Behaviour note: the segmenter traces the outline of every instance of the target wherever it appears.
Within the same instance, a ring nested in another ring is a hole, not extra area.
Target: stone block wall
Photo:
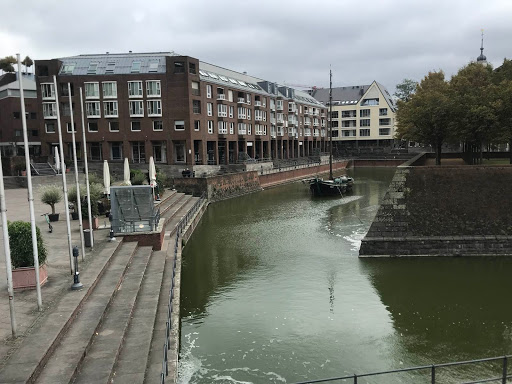
[[[512,255],[512,195],[509,190],[512,183],[512,167],[489,167],[461,166],[459,167],[404,167],[398,168],[375,219],[361,245],[360,256],[365,257],[377,256],[466,255]]]

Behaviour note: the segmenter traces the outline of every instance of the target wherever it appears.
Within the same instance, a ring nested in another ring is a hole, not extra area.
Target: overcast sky
[[[0,26],[0,57],[20,53],[24,58],[27,54],[33,59],[49,59],[87,53],[102,53],[171,51],[195,57],[203,61],[280,83],[328,87],[330,64],[333,71],[333,86],[364,85],[376,80],[382,83],[393,93],[396,84],[406,77],[420,81],[430,70],[444,70],[448,77],[479,55],[481,29],[484,29],[484,53],[494,66],[499,66],[505,57],[512,58],[512,0],[373,0],[369,1],[321,0],[158,0],[146,1],[124,0],[120,1],[102,0],[18,0],[2,5],[3,17]]]

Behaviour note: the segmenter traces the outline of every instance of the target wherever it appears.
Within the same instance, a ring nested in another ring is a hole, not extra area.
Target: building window
[[[87,70],[87,74],[96,74],[97,68],[99,64],[98,62],[90,62]]]
[[[389,136],[390,134],[390,128],[379,128],[379,135],[382,136]]]
[[[20,130],[15,130],[15,137],[21,137],[22,135],[22,131]]]
[[[356,120],[344,120],[346,121],[342,121],[342,125],[341,126],[345,128],[348,127],[356,127],[357,125],[357,124]]]
[[[102,83],[103,93],[103,97],[106,98],[117,98],[117,82],[113,81],[114,82],[104,82]]]
[[[360,127],[366,127],[370,126],[370,119],[361,119],[360,122]]]
[[[356,110],[350,110],[346,111],[342,111],[342,118],[353,118],[357,116]]]
[[[208,133],[211,134],[215,133],[214,132],[214,122],[212,120],[208,120],[207,125],[208,129]]]
[[[360,117],[370,117],[370,109],[363,109],[361,110],[360,111]]]
[[[68,85],[68,83],[61,83],[59,84],[60,90],[60,94],[63,96],[69,96]],[[70,83],[71,92],[71,96],[74,96],[74,84],[72,83]]]
[[[331,113],[331,118],[333,118],[337,119],[339,116],[338,111],[334,111],[332,112]],[[307,112],[306,108],[308,107],[304,107],[304,112],[307,113]]]
[[[98,132],[98,123],[93,121],[94,122],[88,122],[88,132]]]
[[[153,130],[156,131],[163,131],[163,121],[161,120],[156,120],[154,121],[153,122]]]
[[[128,84],[129,97],[142,97],[143,95],[143,90],[142,81],[129,81]]]
[[[206,97],[208,98],[212,98],[212,86],[210,85],[206,85]]]
[[[143,101],[142,100],[138,100],[136,101],[131,101],[129,102],[130,116],[133,117],[143,117],[144,115]]]
[[[230,125],[229,132],[230,134],[234,134],[234,122],[231,122]]]
[[[131,121],[131,131],[141,131],[141,122],[139,121]]]
[[[100,103],[99,101],[97,102],[86,102],[86,114],[88,118],[100,118],[101,116],[100,107]]]
[[[39,131],[37,130],[31,130],[31,135],[35,137],[39,136]]]
[[[207,103],[207,116],[213,116],[213,104],[211,103]]]
[[[342,136],[345,137],[355,137],[356,135],[356,130],[343,130],[342,132]]]
[[[132,149],[132,158],[134,163],[145,163],[145,143],[143,142],[133,142],[131,143]]]
[[[180,121],[176,120],[174,123],[175,129],[177,131],[184,131],[185,129],[185,123],[184,121]]]
[[[149,73],[153,73],[158,72],[159,60],[153,60],[149,61],[149,66],[148,71]]]
[[[66,128],[68,133],[72,133],[72,129],[74,128],[74,132],[76,132],[76,125],[71,123],[72,122],[67,122],[66,124]]]
[[[153,142],[153,153],[154,161],[158,163],[165,163],[166,161],[166,142],[162,141],[163,142]]]
[[[53,133],[57,132],[55,130],[55,123],[45,123],[45,132],[48,133]]]
[[[185,146],[183,142],[177,142],[175,143],[174,144],[174,152],[176,157],[175,160],[178,163],[183,163],[186,161],[185,152]]]
[[[362,137],[369,137],[370,135],[370,129],[360,129],[359,132],[359,136]]]
[[[30,112],[30,119],[34,120],[37,119],[37,113],[35,112]]]
[[[200,131],[200,120],[195,120],[194,123],[194,130],[196,131]]]
[[[102,150],[101,143],[97,142],[92,142],[90,143],[89,144],[89,152],[90,160],[93,161],[102,161]]]
[[[380,108],[379,111],[379,116],[387,116],[388,114],[388,109],[386,108]]]
[[[196,69],[196,64],[194,63],[189,63],[189,73],[192,74],[197,74]]]
[[[54,84],[52,83],[44,83],[42,84],[41,85],[41,89],[42,99],[45,100],[50,99],[54,99],[55,97],[55,93]]]
[[[185,71],[185,66],[183,61],[177,61],[175,62],[174,63],[174,73],[184,73]]]
[[[331,127],[334,128],[338,128],[339,126],[339,121],[335,120],[336,121],[331,121]]]
[[[99,83],[97,82],[90,82],[88,83],[84,83],[85,89],[85,95],[86,99],[97,98],[99,98]]]
[[[110,150],[111,160],[123,160],[122,146],[122,142],[111,142],[110,145]]]
[[[105,72],[107,74],[113,74],[116,64],[115,62],[107,62]]]
[[[13,112],[13,118],[16,119],[20,119],[20,112]]]
[[[193,113],[196,114],[200,114],[201,112],[201,104],[200,100],[193,100]]]
[[[107,117],[118,117],[118,102],[116,101],[107,101],[109,102],[104,102],[104,116]]]
[[[335,131],[331,131],[331,135],[333,138],[338,137],[339,137],[339,131],[337,130],[333,130]]]
[[[73,71],[76,65],[76,63],[67,63],[63,65],[61,72],[61,74],[72,74]]]
[[[225,97],[224,90],[225,89],[217,87],[217,100],[225,100]]]
[[[238,123],[238,133],[239,135],[243,135],[247,133],[247,127],[246,123]]]
[[[60,109],[62,116],[70,116],[71,114],[71,110],[69,104],[70,103],[61,103],[60,108]],[[18,117],[19,119],[19,116]]]
[[[112,132],[119,132],[119,122],[117,121],[110,121],[109,124],[109,131]]]
[[[229,117],[232,118],[234,117],[234,106],[229,106]]]
[[[372,98],[370,99],[364,99],[361,104],[363,106],[374,106],[379,105],[379,98]]]
[[[141,61],[133,61],[132,64],[131,69],[131,73],[140,73],[141,65],[142,64]]]
[[[152,101],[147,101],[148,115],[149,116],[162,116],[162,111],[161,100],[150,100]]]
[[[192,95],[199,96],[200,94],[200,86],[198,82],[192,81],[191,84],[192,91]]]
[[[218,124],[218,134],[227,134],[227,125],[228,123],[224,121],[219,121]]]
[[[247,125],[247,134],[250,135],[252,134],[252,124],[250,123],[248,124]]]
[[[227,111],[228,107],[227,105],[219,104],[218,105],[218,117],[227,117]]]
[[[161,84],[159,80],[152,80],[150,81],[146,81],[146,85],[147,95],[149,97],[160,97],[161,95]]]
[[[233,102],[233,92],[232,90],[228,90],[228,100],[231,102]]]
[[[379,119],[379,125],[382,126],[386,126],[391,125],[391,119],[389,118],[383,118]]]

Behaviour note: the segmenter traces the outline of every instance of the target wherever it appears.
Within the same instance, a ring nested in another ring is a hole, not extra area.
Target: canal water
[[[395,170],[362,168],[350,171],[356,181],[353,194],[342,198],[312,198],[304,183],[294,183],[210,205],[184,252],[181,285],[181,345],[178,383],[288,383],[344,375],[495,356],[512,353],[512,307],[509,300],[512,289],[512,260],[507,258],[358,259],[358,248],[374,217]],[[458,369],[437,369],[437,377],[447,383],[500,375],[500,365],[487,363]],[[430,383],[430,371],[360,379],[358,383]]]

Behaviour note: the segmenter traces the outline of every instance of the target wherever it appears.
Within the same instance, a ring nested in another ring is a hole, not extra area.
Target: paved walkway
[[[68,289],[74,281],[70,270],[64,202],[59,203],[55,210],[60,214],[60,221],[53,223],[53,233],[49,233],[45,218],[41,215],[52,210],[49,206],[41,203],[39,190],[34,190],[34,205],[37,225],[41,231],[48,253],[47,263],[48,269],[48,281],[42,288],[43,313],[37,310],[37,299],[35,290],[22,291],[14,293],[15,310],[18,329],[18,336],[17,340],[12,339],[7,287],[4,249],[2,232],[0,231],[0,353],[0,368],[5,362],[8,356],[22,344],[25,337],[36,324],[43,314],[54,311],[57,303],[63,294],[74,294]],[[7,215],[9,221],[21,220],[30,221],[30,217],[26,189],[11,189],[6,191]],[[81,282],[86,286],[91,279],[87,274],[87,268],[94,256],[102,251],[110,253],[108,247],[113,252],[117,244],[108,242],[108,229],[99,229],[95,234],[95,243],[94,252],[87,248],[84,262],[82,264],[80,255]],[[78,221],[71,221],[72,237],[72,244],[80,247],[79,225]],[[108,224],[108,219],[100,218],[100,226]]]

